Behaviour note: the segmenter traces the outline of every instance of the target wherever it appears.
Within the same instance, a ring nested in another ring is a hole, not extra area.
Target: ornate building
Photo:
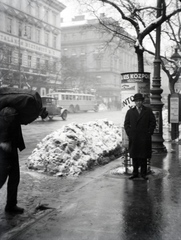
[[[67,58],[74,59],[82,68],[86,72],[85,76],[85,80],[86,84],[90,87],[95,88],[96,92],[103,100],[106,104],[118,103],[120,102],[121,80],[120,74],[124,72],[137,71],[137,60],[134,48],[132,44],[129,40],[129,34],[124,31],[120,26],[119,29],[122,33],[122,39],[114,37],[107,31],[101,29],[97,19],[85,19],[85,16],[81,15],[75,17],[71,22],[67,23],[62,22],[61,26],[62,38],[61,40],[62,44],[62,56],[66,56]]]
[[[45,95],[52,89],[59,88],[61,81],[60,70],[61,66],[60,62],[61,56],[61,40],[60,17],[60,13],[66,7],[57,0],[0,0],[0,80],[1,86],[10,86],[24,88],[30,87],[33,89],[38,91],[41,95]]]

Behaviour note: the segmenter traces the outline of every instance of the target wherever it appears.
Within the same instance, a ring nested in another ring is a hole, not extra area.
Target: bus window
[[[51,94],[50,96],[55,98],[58,99],[59,99],[59,98],[58,94]]]
[[[79,105],[80,109],[84,111],[84,110],[86,111],[92,109],[94,110],[95,104],[95,96],[93,95],[74,92],[53,92],[47,95],[55,98],[55,99],[60,101],[60,102],[57,103],[62,107],[67,108],[68,108],[72,105],[76,103],[74,102],[77,101],[77,105]],[[63,101],[61,102],[61,99]]]

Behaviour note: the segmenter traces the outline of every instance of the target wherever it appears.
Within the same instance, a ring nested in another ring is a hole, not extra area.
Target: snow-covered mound
[[[37,146],[33,151],[28,160],[28,168],[44,172],[50,173],[57,176],[62,176],[79,175],[83,171],[88,169],[95,165],[104,164],[120,156],[121,156],[121,149],[122,135],[121,128],[113,124],[113,122],[103,119],[104,120],[99,120],[82,124],[77,124],[75,123],[69,124],[54,132],[46,136]]]

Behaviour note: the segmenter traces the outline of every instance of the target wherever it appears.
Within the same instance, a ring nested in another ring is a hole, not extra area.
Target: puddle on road
[[[112,169],[104,174],[106,177],[110,177],[114,178],[123,179],[128,178],[132,173],[132,167],[128,167],[127,170],[127,172],[124,166],[120,166],[118,167],[117,167],[113,169]],[[153,180],[165,177],[168,173],[166,170],[161,169],[153,167],[151,167],[150,173],[148,175],[149,180]],[[142,180],[138,178],[139,179],[135,179],[136,181],[138,180]]]

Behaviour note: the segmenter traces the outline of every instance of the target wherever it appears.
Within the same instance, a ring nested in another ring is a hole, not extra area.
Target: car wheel
[[[53,116],[48,115],[49,120],[52,120],[53,118]]]
[[[63,120],[66,120],[67,118],[67,111],[65,110],[62,114],[62,116],[61,116]]]
[[[76,105],[75,107],[75,111],[76,113],[80,111],[80,109],[79,105]]]
[[[75,111],[75,109],[73,105],[70,105],[69,107],[69,111],[70,113],[74,113]]]

